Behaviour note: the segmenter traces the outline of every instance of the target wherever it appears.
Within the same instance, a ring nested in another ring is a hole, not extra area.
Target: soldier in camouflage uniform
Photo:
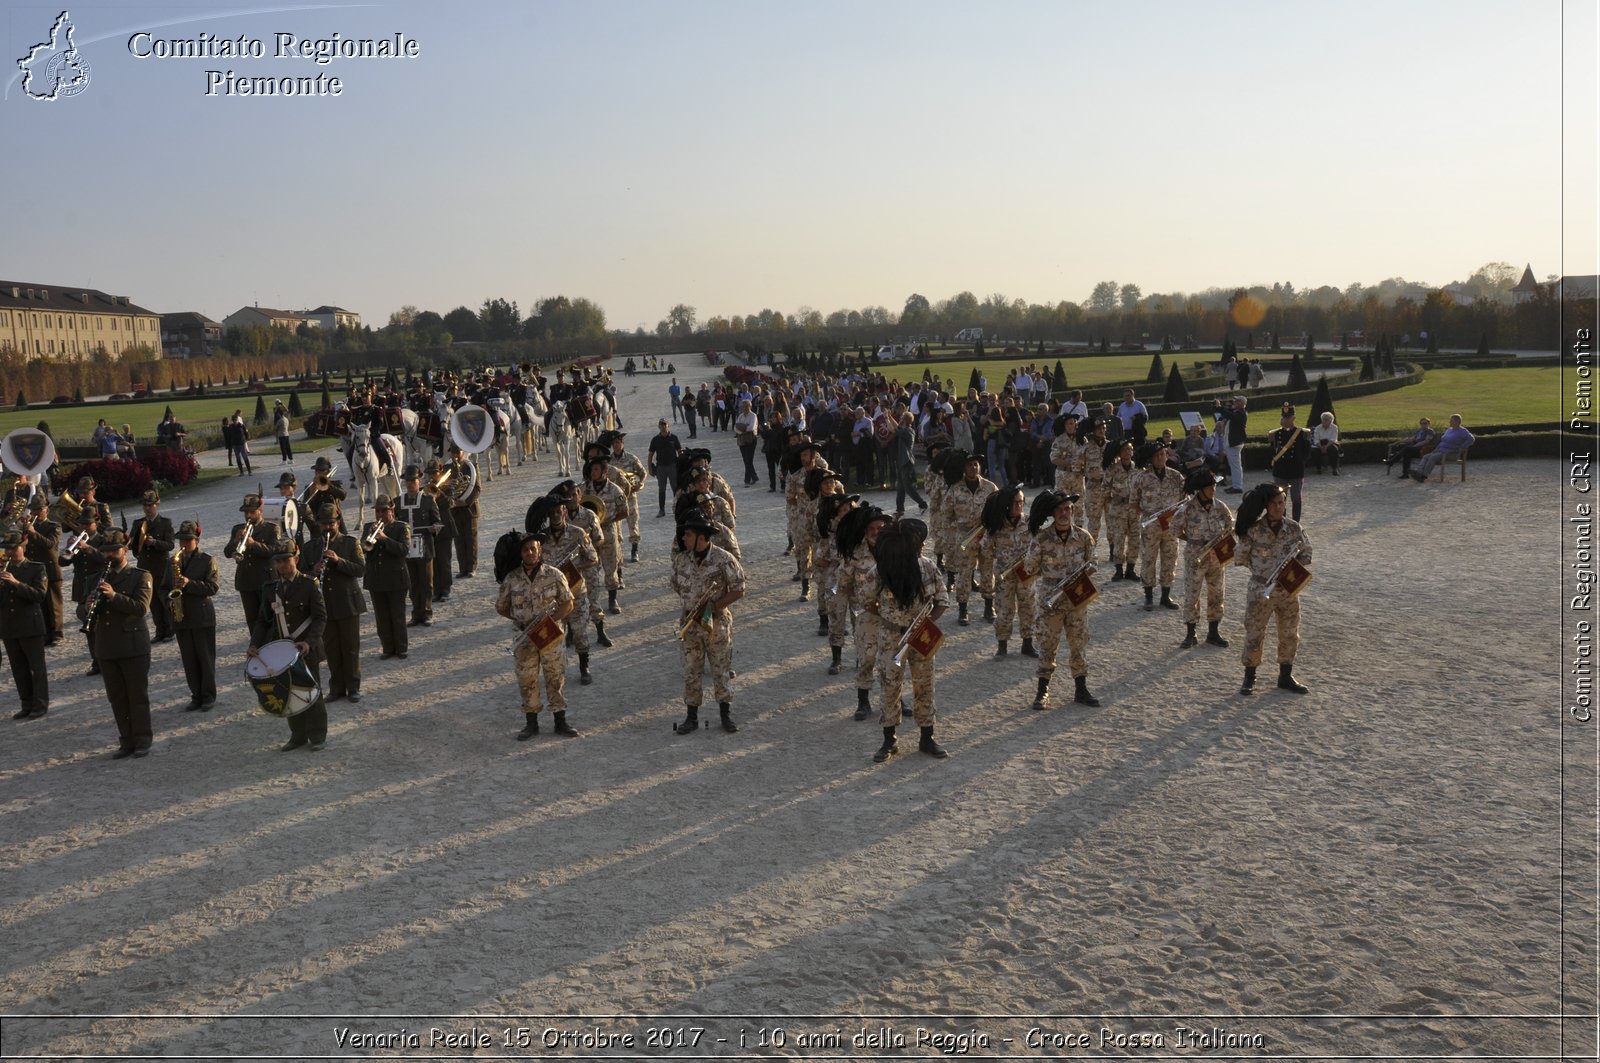
[[[1251,575],[1248,592],[1243,657],[1245,675],[1240,695],[1253,694],[1257,668],[1263,657],[1267,622],[1276,617],[1278,642],[1279,688],[1305,694],[1308,688],[1300,684],[1291,673],[1297,651],[1300,610],[1298,599],[1274,585],[1268,597],[1267,583],[1287,557],[1297,557],[1301,564],[1310,565],[1313,548],[1300,525],[1285,515],[1287,497],[1282,487],[1275,484],[1262,484],[1242,501],[1237,527],[1238,545],[1234,562],[1248,569]]]
[[[814,548],[816,539],[816,496],[815,489],[808,490],[807,483],[808,474],[815,470],[828,470],[828,465],[816,443],[804,441],[786,455],[785,466],[788,472],[785,498],[788,518],[788,529],[796,561],[796,574],[793,579],[802,582],[801,601],[809,600]]]
[[[823,474],[829,478],[820,497],[817,523],[818,543],[816,550],[820,608],[818,636],[828,636],[831,659],[828,675],[838,675],[842,670],[842,649],[847,636],[848,616],[848,598],[836,590],[841,573],[842,561],[835,538],[838,521],[851,510],[859,496],[844,496],[841,480],[833,472]]]
[[[564,575],[554,565],[543,563],[542,550],[547,538],[544,534],[524,533],[521,546],[521,565],[506,575],[497,594],[496,611],[513,622],[519,637],[514,652],[516,672],[526,724],[516,737],[521,742],[539,733],[538,712],[547,705],[553,714],[553,731],[560,736],[575,737],[579,732],[567,722],[564,692],[565,642],[559,636],[541,651],[534,643],[529,630],[547,617],[559,623],[573,611],[575,600]],[[544,695],[541,701],[541,681]]]
[[[703,672],[709,660],[723,730],[734,734],[738,729],[731,716],[732,615],[728,607],[745,594],[745,573],[736,558],[710,543],[716,529],[704,515],[689,514],[677,529],[677,546],[673,555],[670,588],[680,597],[686,628],[681,632],[686,716],[674,729],[677,734],[686,735],[698,728],[698,712],[703,694]],[[699,621],[709,607],[710,628]]]
[[[1133,559],[1139,549],[1139,509],[1133,494],[1134,482],[1138,472],[1133,462],[1134,445],[1130,440],[1117,445],[1116,459],[1106,467],[1102,488],[1106,499],[1106,523],[1111,540],[1110,553],[1115,562],[1113,581],[1137,579]]]
[[[873,760],[881,764],[897,752],[896,730],[903,716],[901,696],[906,670],[910,672],[913,694],[913,713],[920,730],[919,751],[941,760],[949,754],[934,740],[936,717],[933,660],[908,646],[900,663],[895,660],[902,638],[925,610],[934,623],[948,608],[948,593],[935,562],[921,555],[927,527],[921,521],[899,520],[881,530],[873,549],[878,571],[867,579],[863,595],[866,611],[878,618],[878,672],[882,690],[880,721],[884,739]]]
[[[609,463],[604,457],[590,459],[584,466],[584,494],[586,498],[596,496],[604,507],[604,518],[600,523],[599,555],[608,594],[608,613],[620,615],[621,609],[617,602],[617,593],[620,588],[619,571],[621,553],[620,524],[625,519],[627,503],[622,491],[609,478]]]
[[[1069,646],[1069,663],[1075,682],[1075,702],[1093,707],[1100,705],[1086,686],[1087,667],[1086,650],[1089,638],[1086,616],[1088,603],[1074,606],[1065,594],[1058,594],[1064,580],[1093,560],[1095,540],[1089,533],[1071,523],[1077,498],[1045,490],[1035,498],[1029,514],[1028,527],[1034,538],[1027,561],[1028,570],[1037,575],[1034,583],[1038,620],[1042,629],[1036,695],[1032,708],[1042,710],[1049,704],[1049,684],[1054,671],[1060,640],[1064,632]]]
[[[713,544],[728,552],[736,559],[742,559],[742,554],[736,537],[724,521],[721,514],[726,505],[720,497],[705,490],[693,489],[679,493],[674,506],[675,522],[680,523],[691,514],[705,516],[718,531],[712,538]]]
[[[589,667],[591,646],[588,630],[589,604],[586,596],[587,572],[598,573],[598,556],[587,533],[569,519],[569,508],[558,495],[553,494],[534,501],[525,519],[526,531],[545,535],[541,552],[543,561],[551,567],[561,569],[576,603],[567,617],[567,643],[578,652],[580,685],[589,685],[593,682]],[[604,619],[600,616],[595,623],[599,645],[609,647],[614,644],[604,633]]]
[[[870,692],[876,666],[879,623],[877,615],[865,611],[865,592],[876,575],[876,562],[871,551],[882,528],[890,522],[887,514],[875,506],[858,506],[837,521],[835,544],[840,556],[836,598],[847,603],[846,609],[853,614],[857,666],[856,679],[858,701],[854,719],[861,722],[871,715]],[[831,632],[838,632],[836,623]]]
[[[944,503],[949,485],[946,481],[943,470],[943,462],[951,444],[950,437],[940,433],[928,437],[925,443],[928,469],[924,485],[927,495],[930,539],[936,563],[947,576],[947,588],[951,585],[945,559],[947,552],[947,531],[945,526]]]
[[[1024,519],[1024,495],[1021,487],[1013,485],[996,491],[986,503],[983,514],[986,541],[993,554],[996,584],[996,616],[994,627],[997,644],[996,657],[1005,657],[1008,652],[1008,642],[1015,618],[1022,638],[1021,653],[1026,656],[1038,657],[1033,641],[1035,630],[1034,596],[1032,592],[1033,573],[1026,571],[1026,558],[1033,541]]]
[[[981,537],[971,548],[963,549],[961,544],[975,531],[980,530],[983,505],[998,486],[980,473],[981,465],[977,456],[968,456],[964,462],[962,479],[949,486],[944,502],[950,547],[954,553],[952,570],[958,607],[958,625],[968,626],[968,600],[975,570],[980,591],[985,603],[984,621],[993,621],[994,568],[992,551]]]
[[[643,485],[647,482],[647,471],[644,463],[638,456],[625,451],[625,432],[618,429],[611,433],[610,443],[612,450],[610,461],[610,474],[626,494],[631,562],[637,562],[642,533],[638,497]],[[626,486],[627,478],[631,478],[631,490]]]
[[[577,485],[570,479],[555,486],[550,493],[562,499],[566,508],[568,521],[582,530],[589,538],[595,553],[595,559],[591,567],[580,570],[584,580],[584,595],[587,601],[589,615],[596,625],[596,641],[603,647],[610,647],[613,643],[603,632],[604,609],[601,604],[600,594],[604,584],[599,558],[602,536],[599,519],[594,510],[581,503]]]
[[[1220,635],[1219,624],[1224,612],[1225,568],[1207,548],[1213,540],[1233,529],[1233,515],[1228,506],[1215,497],[1217,485],[1223,480],[1202,467],[1190,474],[1187,487],[1192,496],[1191,502],[1173,521],[1173,532],[1184,544],[1185,597],[1184,618],[1188,633],[1179,648],[1189,648],[1197,645],[1196,631],[1199,617],[1199,601],[1201,586],[1205,586],[1207,593],[1208,644],[1226,648],[1230,643]]]
[[[1171,596],[1171,588],[1176,575],[1177,539],[1170,525],[1164,529],[1158,519],[1143,527],[1140,565],[1142,569],[1146,612],[1154,609],[1154,586],[1158,578],[1156,567],[1158,556],[1162,606],[1176,610],[1178,606]],[[1168,449],[1159,443],[1151,456],[1149,468],[1141,471],[1134,479],[1133,492],[1142,522],[1179,504],[1183,498],[1184,477],[1180,470],[1167,467]]]
[[[1052,443],[1050,454],[1051,464],[1055,467],[1054,488],[1056,492],[1082,496],[1084,492],[1083,449],[1079,440],[1080,419],[1074,414],[1068,413],[1062,419],[1062,426]],[[1075,514],[1081,523],[1083,516],[1081,509],[1075,507]]]
[[[827,636],[829,627],[829,592],[835,577],[832,568],[837,559],[836,548],[831,541],[832,528],[824,525],[822,511],[826,499],[844,496],[844,482],[838,474],[830,470],[813,470],[806,474],[806,489],[813,541],[813,574],[817,584],[818,636]]]
[[[1106,459],[1105,450],[1108,446],[1106,421],[1096,419],[1090,433],[1079,448],[1076,467],[1083,480],[1082,501],[1077,508],[1078,512],[1086,515],[1086,519],[1080,519],[1080,523],[1098,541],[1102,534],[1102,522],[1109,534],[1109,521],[1105,520],[1108,502],[1104,487]],[[1080,424],[1080,435],[1085,431]]]

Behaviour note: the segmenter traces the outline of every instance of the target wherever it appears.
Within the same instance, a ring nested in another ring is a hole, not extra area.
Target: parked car
[[[64,405],[69,404],[73,401],[71,397],[62,395],[58,395],[50,400],[49,405]]]
[[[132,396],[125,393],[116,393],[108,396],[108,401],[131,401]]]

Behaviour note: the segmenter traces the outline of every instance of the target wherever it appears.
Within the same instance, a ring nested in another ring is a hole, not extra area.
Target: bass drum
[[[285,639],[270,642],[260,648],[256,657],[248,658],[245,667],[246,679],[255,691],[261,708],[267,714],[280,717],[294,716],[309,709],[322,695],[317,675],[304,661],[293,641]]]

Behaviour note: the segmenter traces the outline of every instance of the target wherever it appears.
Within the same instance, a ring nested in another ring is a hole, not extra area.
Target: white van
[[[960,330],[954,337],[955,342],[974,342],[982,340],[983,336],[983,328],[970,327]]]

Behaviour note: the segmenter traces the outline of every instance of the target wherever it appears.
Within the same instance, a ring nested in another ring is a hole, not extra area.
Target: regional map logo
[[[27,96],[36,100],[51,101],[77,95],[89,86],[90,68],[73,43],[74,28],[69,12],[64,10],[55,21],[47,41],[33,46],[26,55],[16,61],[23,74],[21,86]]]

